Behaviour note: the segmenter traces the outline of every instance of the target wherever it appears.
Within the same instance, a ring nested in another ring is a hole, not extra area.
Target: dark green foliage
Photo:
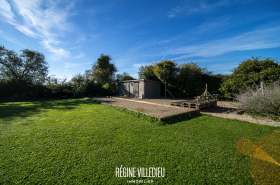
[[[52,76],[47,77],[48,67],[47,63],[43,54],[35,51],[31,51],[27,49],[23,50],[21,55],[19,56],[13,51],[5,49],[4,46],[0,46],[0,98],[5,100],[8,99],[29,98],[36,97],[40,98],[45,97],[62,98],[60,97],[79,98],[86,96],[103,95],[112,95],[117,93],[117,85],[114,78],[114,74],[117,70],[114,64],[110,64],[111,58],[107,55],[101,55],[93,66],[93,70],[86,70],[83,75],[79,73],[73,76],[71,80],[67,82],[66,79],[60,80]],[[124,73],[123,79],[131,79],[130,75]]]
[[[100,88],[98,84],[93,81],[88,81],[85,85],[85,90],[86,88],[85,95],[85,96],[89,96],[89,95],[93,96],[91,95],[101,94],[100,92]]]
[[[83,84],[79,84],[75,82],[70,82],[69,84],[65,85],[65,89],[64,87],[63,91],[67,96],[75,98],[80,98],[84,97],[85,90],[85,86]]]
[[[220,86],[222,78],[224,78],[224,75],[218,74],[215,75],[211,72],[206,69],[208,68],[202,68],[197,65],[197,63],[190,62],[185,64],[180,65],[180,69],[179,74],[176,78],[175,82],[178,89],[181,91],[177,93],[185,94],[191,96],[201,95],[205,90],[206,86],[206,82],[208,86],[208,91],[212,94],[219,94],[218,90]]]
[[[220,74],[214,75],[205,68],[200,68],[197,64],[192,62],[183,64],[178,66],[176,62],[170,60],[166,60],[152,65],[139,68],[140,72],[139,73],[140,78],[151,80],[159,80],[167,84],[167,89],[176,97],[184,97],[201,95],[204,91],[206,82],[208,85],[208,91],[213,94],[219,94],[218,90],[220,86],[222,80],[225,76]]]
[[[48,70],[48,65],[43,54],[36,51],[32,51],[27,49],[20,51],[23,52],[19,55],[13,51],[7,49],[3,46],[0,46],[0,75],[1,79],[0,84],[0,97],[15,96],[15,97],[26,96],[43,97],[50,92],[44,87],[41,85],[46,81]]]
[[[280,67],[276,61],[270,58],[267,58],[261,61],[259,57],[255,58],[250,59],[246,60],[241,63],[240,63],[238,67],[234,69],[232,74],[228,76],[222,84],[220,90],[224,95],[227,99],[231,98],[234,93],[236,94],[242,90],[246,89],[248,87],[253,87],[260,84],[260,80],[262,77],[267,85],[270,82],[276,81],[279,77],[280,71]]]
[[[21,50],[22,53],[19,57],[18,54],[13,51],[8,50],[3,47],[5,46],[0,46],[0,74],[1,78],[6,79],[18,84],[21,83],[26,83],[24,84],[31,83],[40,84],[44,83],[47,77],[48,71],[48,65],[43,54],[36,51],[32,51],[27,49],[23,50]]]
[[[129,80],[135,80],[134,78],[130,76],[127,72],[122,73],[124,74],[118,74],[104,85],[103,85],[102,89],[107,91],[105,92],[103,92],[107,95],[114,95],[118,94],[118,84],[120,81]]]
[[[14,98],[16,99],[26,97],[34,97],[39,98],[46,97],[50,97],[53,91],[46,86],[40,84],[22,83],[18,84],[8,80],[4,79],[0,79],[0,99],[2,98],[6,99],[7,98]]]
[[[59,98],[63,96],[67,96],[68,94],[66,93],[70,91],[70,85],[68,83],[66,79],[62,80],[60,80],[54,77],[55,76],[50,76],[47,81],[46,87],[51,90],[51,95],[50,93],[49,97]]]
[[[174,87],[174,80],[179,70],[179,68],[176,62],[174,61],[169,60],[165,60],[155,64],[154,71],[155,74],[162,82],[167,84],[172,87],[173,85]]]
[[[48,84],[47,85],[48,88],[52,89],[52,97],[56,97],[59,98],[63,96],[67,96],[69,98],[79,98],[87,96],[104,95],[110,95],[110,92],[106,89],[102,87],[101,87],[89,76],[87,76],[87,72],[86,71],[84,75],[80,74],[76,74],[68,83],[66,80],[62,80],[60,83],[56,83],[60,80],[56,79],[51,81],[53,82]]]
[[[122,73],[124,74],[117,74],[116,77],[116,81],[117,83],[121,81],[128,80],[136,80],[134,78],[130,76],[127,72]]]
[[[180,65],[180,70],[179,74],[176,79],[176,86],[181,89],[181,91],[187,95],[198,95],[198,92],[202,92],[201,91],[205,86],[206,85],[202,85],[202,75],[204,71],[202,70],[205,70],[201,68],[195,63],[192,62],[190,63]],[[199,83],[200,85],[200,86],[198,85]]]
[[[107,95],[116,95],[118,92],[118,87],[117,83],[107,83],[101,88],[106,90],[107,90],[106,96]]]

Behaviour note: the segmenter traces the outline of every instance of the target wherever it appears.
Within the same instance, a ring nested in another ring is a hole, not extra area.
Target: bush
[[[197,65],[197,63],[190,62],[190,63],[180,65],[179,72],[174,81],[176,85],[176,86],[173,90],[174,94],[178,94],[173,96],[182,96],[180,97],[189,96],[194,96],[201,95],[205,90],[205,86],[207,82],[208,87],[208,91],[212,94],[220,94],[219,90],[222,80],[225,76],[221,74],[218,74],[214,75],[213,72],[208,71],[207,68],[202,68]]]
[[[85,96],[90,96],[91,94],[91,96],[96,94],[100,94],[100,88],[98,84],[96,83],[93,82],[95,81],[87,81],[85,84]]]
[[[255,88],[248,88],[242,92],[238,94],[234,94],[234,99],[241,103],[240,108],[241,106],[241,109],[247,112],[257,114],[268,116],[275,116],[279,117],[280,115],[280,79],[277,81],[263,86],[263,91],[260,87],[256,86]],[[264,79],[263,82],[264,84]]]
[[[280,72],[280,65],[277,64],[273,59],[269,58],[263,59],[265,60],[260,60],[260,58],[254,58],[253,56],[252,60],[249,59],[241,63],[238,67],[234,69],[232,74],[226,77],[219,90],[223,94],[225,98],[230,99],[232,98],[233,94],[239,93],[241,91],[245,89],[249,86],[249,87],[253,87],[260,84],[260,78],[263,78],[266,84],[270,83],[277,80],[279,76]]]
[[[75,82],[71,84],[70,89],[70,93],[69,91],[70,96],[72,96],[74,98],[83,98],[84,96],[85,90],[85,86],[83,84],[79,84]]]

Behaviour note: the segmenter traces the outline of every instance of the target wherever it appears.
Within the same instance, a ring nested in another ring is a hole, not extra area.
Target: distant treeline
[[[62,79],[58,79],[54,76],[48,76],[48,65],[43,54],[39,52],[26,49],[19,54],[11,50],[6,49],[4,46],[0,46],[0,99],[22,98],[26,97],[33,98],[57,98],[66,97],[75,98],[98,95],[100,96],[107,95],[116,95],[118,92],[118,82],[125,80],[130,80],[134,79],[128,73],[116,74],[117,70],[116,66],[109,62],[112,60],[110,56],[102,54],[93,65],[91,69],[85,71],[84,74],[79,73],[73,76],[71,80]],[[205,68],[201,68],[197,64],[192,62],[179,65],[174,61],[166,60],[147,66],[141,66],[139,69],[139,79],[156,80],[166,84],[169,91],[176,97],[187,97],[200,95],[204,92],[206,82],[208,85],[208,91],[213,94],[220,94],[220,98],[225,99],[231,99],[233,94],[238,92],[248,86],[259,85],[261,77],[268,83],[277,80],[280,73],[280,68],[278,64],[275,60],[269,58],[261,60],[253,57],[253,59],[244,61],[235,69],[231,75],[214,74]]]

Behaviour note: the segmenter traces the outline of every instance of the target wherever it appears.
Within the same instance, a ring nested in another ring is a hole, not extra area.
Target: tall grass
[[[261,88],[256,85],[255,88],[248,88],[238,94],[234,94],[234,99],[240,102],[240,108],[245,111],[249,113],[259,114],[260,115],[276,117],[280,117],[280,78],[279,80],[269,84],[264,84],[263,82],[263,88]]]

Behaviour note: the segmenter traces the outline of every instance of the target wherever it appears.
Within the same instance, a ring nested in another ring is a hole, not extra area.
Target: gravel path
[[[217,103],[217,107],[214,107],[209,109],[201,110],[200,112],[203,114],[211,115],[213,116],[225,118],[241,120],[241,121],[245,121],[262,125],[267,125],[276,127],[280,127],[280,122],[278,121],[274,121],[267,118],[253,118],[253,117],[249,115],[245,115],[244,112],[239,109],[238,108],[239,103],[234,102],[218,101]]]
[[[126,108],[135,111],[139,112],[162,119],[163,118],[192,111],[193,109],[186,108],[174,106],[170,106],[172,102],[188,101],[191,99],[151,99],[119,98],[97,98],[97,100],[105,102],[114,105]],[[271,120],[267,118],[254,118],[249,115],[245,115],[244,112],[238,109],[238,103],[235,102],[219,101],[217,103],[217,107],[213,107],[209,109],[199,110],[203,114],[210,115],[218,117],[241,120],[262,125],[267,125],[276,127],[280,127],[280,122]]]

